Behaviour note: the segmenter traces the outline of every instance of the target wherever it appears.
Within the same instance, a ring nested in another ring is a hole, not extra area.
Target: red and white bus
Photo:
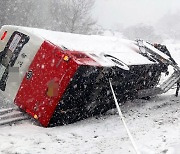
[[[96,114],[102,113],[113,107],[112,96],[109,85],[108,80],[110,78],[117,94],[119,101],[124,101],[127,99],[135,98],[138,90],[146,89],[154,87],[158,82],[161,72],[158,63],[150,60],[139,53],[139,49],[134,42],[113,37],[93,36],[89,36],[51,31],[33,28],[13,26],[2,26],[0,33],[0,88],[3,94],[11,100],[20,108],[39,121],[41,125],[45,127],[70,123],[87,117]]]

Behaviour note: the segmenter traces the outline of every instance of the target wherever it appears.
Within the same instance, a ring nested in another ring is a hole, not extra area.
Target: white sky
[[[94,12],[95,18],[99,21],[97,22],[105,28],[110,28],[108,29],[114,28],[118,26],[128,26],[140,23],[143,23],[152,25],[156,23],[162,16],[168,13],[174,13],[180,10],[180,0],[96,0]]]

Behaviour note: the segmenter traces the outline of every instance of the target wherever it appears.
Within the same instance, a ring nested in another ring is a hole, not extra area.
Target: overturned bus
[[[158,83],[161,73],[166,70],[166,65],[153,60],[142,55],[135,41],[124,40],[120,38],[91,35],[88,36],[75,34],[65,33],[26,27],[12,26],[2,26],[0,33],[0,88],[3,94],[11,100],[23,111],[39,121],[40,124],[45,127],[71,123],[88,117],[97,114],[103,113],[115,106],[113,102],[108,80],[111,79],[116,94],[120,103],[130,99],[136,98],[139,90],[147,89],[155,87]]]

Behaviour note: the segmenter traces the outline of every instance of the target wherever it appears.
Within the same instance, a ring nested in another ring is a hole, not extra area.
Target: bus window
[[[9,69],[11,67],[13,67],[16,61],[19,54],[23,47],[29,40],[29,36],[26,35],[17,31],[15,31],[11,36],[9,40],[6,45],[5,49],[1,52],[0,63],[0,89],[3,91],[5,91],[6,83],[8,79]]]
[[[5,66],[6,67],[8,67],[10,60],[12,56],[12,51],[10,50],[8,50],[5,55],[2,59],[2,60],[1,64]]]

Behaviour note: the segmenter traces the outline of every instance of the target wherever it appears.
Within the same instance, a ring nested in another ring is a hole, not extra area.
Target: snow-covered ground
[[[51,128],[45,128],[38,126],[35,122],[31,120],[19,123],[12,126],[0,126],[0,153],[5,154],[35,154],[40,153],[60,154],[58,153],[67,154],[98,154],[102,153],[107,154],[111,153],[122,154],[128,154],[135,153],[124,127],[117,113],[116,109],[108,111],[106,115],[94,117],[68,125]],[[180,97],[174,97],[175,89],[171,89],[168,93],[154,97],[149,100],[137,100],[129,101],[122,105],[122,110],[129,129],[135,141],[139,151],[143,154],[179,154],[180,152]],[[177,62],[180,62],[180,51],[178,46],[168,45],[172,51],[172,54],[175,58]],[[5,106],[11,106],[8,101],[1,97],[1,104],[5,104]]]
[[[68,125],[51,128],[43,128],[30,121],[23,122],[12,126],[1,126],[0,131],[0,153],[7,154],[11,154],[16,153],[20,154],[52,153],[50,154],[67,153],[83,153],[81,154],[88,153],[115,153],[119,154],[134,153],[133,148],[121,121],[115,109],[108,112],[106,115],[102,116],[94,117]],[[152,98],[151,100],[136,100],[127,102],[122,108],[128,126],[133,136],[139,150],[144,154],[158,154],[162,153],[173,154],[178,154],[180,150],[180,102],[179,97],[174,97],[174,89],[166,94]]]

